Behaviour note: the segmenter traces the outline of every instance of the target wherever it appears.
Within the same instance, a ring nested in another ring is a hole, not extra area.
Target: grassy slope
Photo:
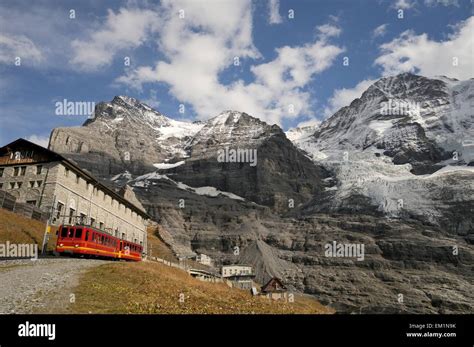
[[[331,311],[311,298],[296,295],[293,303],[273,302],[261,297],[253,297],[246,291],[230,288],[225,284],[207,283],[194,279],[184,271],[153,262],[128,263],[124,262],[111,262],[89,270],[81,277],[79,285],[74,291],[77,303],[66,305],[51,305],[42,313],[203,313],[331,313]],[[36,243],[41,244],[45,226],[42,222],[32,220],[0,208],[0,244],[8,241],[15,243]],[[153,244],[153,255],[172,261],[177,261],[172,252],[156,235],[154,230],[149,230],[148,244]],[[49,250],[55,246],[55,235],[49,244]],[[184,294],[184,302],[180,302],[180,294]]]
[[[213,313],[218,314],[247,313],[333,313],[330,309],[323,306],[311,297],[295,295],[293,303],[274,302],[262,297],[253,297],[249,292],[230,288],[222,283],[206,283],[193,278],[184,271],[154,262],[147,262],[133,263],[117,262],[104,265],[91,269],[81,277],[80,283],[74,291],[76,298],[76,302],[63,308],[63,313],[112,313],[157,314],[163,313],[178,314],[186,313],[197,314]],[[153,245],[153,255],[175,262],[177,261],[172,252],[157,235],[154,229],[150,228],[148,232],[148,243]],[[184,297],[184,302],[179,301]]]
[[[41,248],[45,229],[45,223],[27,218],[23,216],[0,208],[0,243],[4,243],[7,241],[18,244],[27,243],[37,243]],[[51,238],[48,246],[48,250],[53,250],[56,242],[55,229],[52,229],[52,238]]]
[[[206,283],[193,278],[184,271],[153,262],[127,263],[122,262],[103,265],[90,270],[81,278],[80,283],[74,291],[76,298],[76,302],[66,307],[64,313],[118,313],[151,314],[168,313],[175,314],[189,313],[198,314],[273,313],[332,313],[329,309],[323,306],[313,299],[305,296],[295,295],[294,302],[274,302],[262,297],[253,297],[249,292],[230,288],[222,283]],[[184,302],[180,302],[180,298],[184,298]]]

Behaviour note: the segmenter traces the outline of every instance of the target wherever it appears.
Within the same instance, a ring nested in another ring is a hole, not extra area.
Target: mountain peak
[[[118,105],[124,107],[129,107],[141,109],[143,110],[157,112],[157,111],[153,109],[149,106],[139,100],[135,98],[124,95],[118,95],[120,96],[115,96],[111,102],[111,104],[116,105]]]

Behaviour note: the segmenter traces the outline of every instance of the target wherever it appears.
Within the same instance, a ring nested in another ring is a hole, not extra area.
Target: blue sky
[[[357,97],[374,81],[382,76],[411,71],[430,77],[440,75],[463,79],[474,78],[473,58],[474,22],[471,0],[346,0],[255,1],[235,0],[139,1],[4,1],[0,1],[0,145],[5,144],[19,137],[29,138],[44,145],[52,128],[81,125],[86,119],[85,115],[65,116],[55,115],[55,102],[63,100],[85,102],[109,101],[116,95],[127,95],[140,99],[171,118],[188,120],[207,119],[227,109],[237,109],[287,129],[299,125],[311,124],[330,115]],[[185,113],[178,112],[180,104],[185,105]],[[130,60],[130,66],[123,64],[127,56]],[[349,62],[347,66],[343,64],[345,56]],[[288,17],[292,9],[295,18]],[[19,56],[22,64],[15,65]]]

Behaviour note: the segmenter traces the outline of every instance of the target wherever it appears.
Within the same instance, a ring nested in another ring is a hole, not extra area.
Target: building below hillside
[[[205,254],[198,254],[195,258],[196,262],[197,262],[204,265],[211,266],[212,266],[212,258]]]
[[[20,203],[24,202],[38,207],[42,210],[52,213],[50,220],[52,225],[67,224],[80,224],[89,225],[107,232],[114,236],[142,245],[146,252],[146,229],[149,216],[135,198],[131,203],[130,198],[133,192],[124,188],[123,196],[101,183],[86,171],[80,168],[73,162],[54,152],[23,139],[19,139],[9,144],[0,148],[0,190],[6,191],[17,199]]]
[[[253,273],[252,267],[248,265],[226,265],[222,267],[222,271],[221,273],[223,278],[231,283],[233,288],[246,289],[250,290],[253,286],[253,279],[256,277]]]
[[[277,300],[287,300],[288,296],[288,291],[286,287],[282,282],[281,280],[276,277],[272,277],[264,286],[261,287],[261,295],[263,295],[270,299]]]

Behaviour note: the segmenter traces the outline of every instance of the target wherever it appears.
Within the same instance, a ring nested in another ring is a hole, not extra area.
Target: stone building
[[[146,251],[146,227],[149,217],[137,199],[132,199],[133,191],[124,189],[124,197],[98,181],[88,172],[80,168],[73,162],[54,152],[23,139],[18,139],[0,149],[0,190],[4,190],[16,197],[17,201],[29,203],[52,213],[51,223],[56,225],[63,224],[80,224],[89,225],[105,231],[117,237],[142,245]]]

